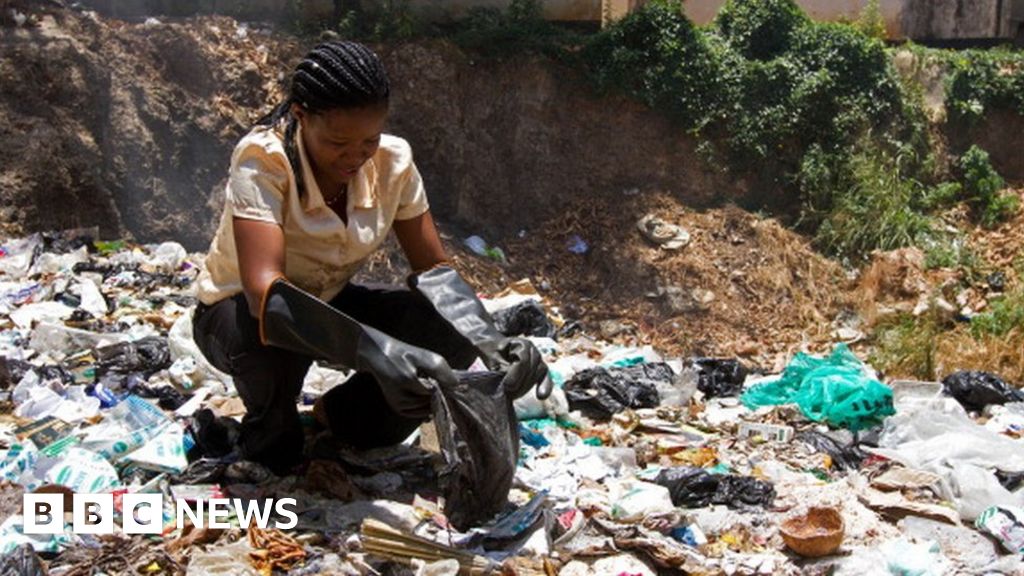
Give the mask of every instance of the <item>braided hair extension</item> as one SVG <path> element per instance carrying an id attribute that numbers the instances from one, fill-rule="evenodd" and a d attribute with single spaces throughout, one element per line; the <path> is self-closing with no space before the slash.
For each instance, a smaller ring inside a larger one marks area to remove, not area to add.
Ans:
<path id="1" fill-rule="evenodd" d="M 382 63 L 377 55 L 364 45 L 349 41 L 331 41 L 317 45 L 303 59 L 296 68 L 292 77 L 289 97 L 256 123 L 262 126 L 275 126 L 282 122 L 286 122 L 284 141 L 285 152 L 293 171 L 300 196 L 304 194 L 305 187 L 295 138 L 299 121 L 291 112 L 292 105 L 297 104 L 310 113 L 319 113 L 340 108 L 359 108 L 377 105 L 387 105 L 390 93 L 390 85 Z"/>

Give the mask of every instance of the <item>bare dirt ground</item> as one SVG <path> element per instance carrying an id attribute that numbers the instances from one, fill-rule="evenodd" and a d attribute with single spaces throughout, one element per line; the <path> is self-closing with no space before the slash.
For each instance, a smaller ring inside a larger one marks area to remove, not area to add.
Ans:
<path id="1" fill-rule="evenodd" d="M 501 245 L 509 261 L 503 265 L 465 250 L 458 238 L 450 238 L 449 252 L 456 255 L 456 263 L 483 291 L 493 293 L 522 278 L 529 279 L 567 320 L 579 320 L 588 331 L 623 343 L 652 344 L 665 353 L 679 355 L 737 356 L 766 369 L 777 368 L 798 348 L 817 349 L 834 340 L 835 327 L 853 305 L 853 286 L 839 266 L 813 251 L 804 238 L 782 227 L 776 220 L 759 217 L 734 207 L 696 211 L 667 195 L 624 196 L 617 202 L 580 201 L 562 216 Z M 637 229 L 637 220 L 649 213 L 689 231 L 692 241 L 679 251 L 666 251 L 649 242 Z M 363 277 L 379 281 L 401 281 L 406 271 L 394 246 L 375 261 Z M 590 249 L 584 254 L 574 254 L 567 249 L 574 235 L 584 240 Z"/>

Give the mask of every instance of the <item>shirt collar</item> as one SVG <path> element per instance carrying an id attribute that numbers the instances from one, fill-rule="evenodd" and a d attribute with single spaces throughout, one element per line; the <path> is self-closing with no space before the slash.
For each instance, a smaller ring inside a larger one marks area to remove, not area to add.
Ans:
<path id="1" fill-rule="evenodd" d="M 370 158 L 357 172 L 350 181 L 348 186 L 349 202 L 354 208 L 367 209 L 375 207 L 377 202 L 377 178 L 378 174 L 374 160 Z M 303 143 L 301 125 L 296 130 L 295 138 L 300 160 L 301 168 L 305 185 L 306 193 L 301 200 L 304 211 L 310 212 L 326 206 L 325 201 L 314 176 Z"/>

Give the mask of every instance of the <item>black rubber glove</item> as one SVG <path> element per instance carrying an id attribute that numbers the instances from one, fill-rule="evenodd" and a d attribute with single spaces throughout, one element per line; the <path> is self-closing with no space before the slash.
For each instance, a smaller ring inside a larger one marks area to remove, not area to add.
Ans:
<path id="1" fill-rule="evenodd" d="M 277 280 L 272 284 L 264 298 L 260 327 L 262 342 L 357 371 L 370 373 L 376 378 L 388 403 L 397 414 L 412 418 L 428 418 L 431 413 L 431 400 L 435 385 L 431 380 L 454 386 L 457 380 L 448 364 L 440 355 L 393 338 L 371 327 L 363 325 L 317 298 L 283 280 Z"/>
<path id="2" fill-rule="evenodd" d="M 506 372 L 503 383 L 506 392 L 514 398 L 521 397 L 536 385 L 536 394 L 539 399 L 545 399 L 550 395 L 552 387 L 547 368 L 539 351 L 528 339 L 507 337 L 499 332 L 474 291 L 455 270 L 449 267 L 438 267 L 409 278 L 409 282 L 412 289 L 423 295 L 440 315 L 478 350 L 489 370 Z"/>

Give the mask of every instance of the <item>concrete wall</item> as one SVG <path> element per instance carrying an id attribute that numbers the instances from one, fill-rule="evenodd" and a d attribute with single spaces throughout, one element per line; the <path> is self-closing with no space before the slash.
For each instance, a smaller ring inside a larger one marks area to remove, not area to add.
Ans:
<path id="1" fill-rule="evenodd" d="M 1013 38 L 1017 32 L 1017 21 L 1024 20 L 1024 0 L 880 0 L 879 4 L 889 37 L 893 39 L 964 39 Z M 853 21 L 859 17 L 869 0 L 796 0 L 809 16 L 816 20 L 827 21 Z M 693 21 L 699 24 L 710 23 L 726 0 L 687 0 L 684 4 L 684 10 Z"/>
<path id="2" fill-rule="evenodd" d="M 282 21 L 290 16 L 291 8 L 286 0 L 81 0 L 83 5 L 104 15 L 125 19 L 134 19 L 149 16 L 189 16 L 197 14 L 223 14 L 244 20 L 265 21 Z M 329 0 L 302 0 L 303 11 L 313 17 L 328 16 L 333 13 L 333 2 Z"/>
<path id="3" fill-rule="evenodd" d="M 945 40 L 1001 38 L 1014 38 L 1024 20 L 1024 0 L 880 0 L 880 7 L 889 37 L 894 39 Z M 198 13 L 220 13 L 246 20 L 282 21 L 295 16 L 286 0 L 83 0 L 83 4 L 110 16 L 125 18 L 136 18 L 151 15 L 185 16 Z M 560 21 L 605 22 L 617 19 L 643 4 L 646 0 L 541 0 L 545 18 Z M 436 22 L 460 17 L 473 7 L 506 8 L 512 0 L 409 0 L 409 5 L 422 17 Z M 869 0 L 797 0 L 798 4 L 815 20 L 856 20 Z M 688 16 L 698 24 L 710 23 L 726 0 L 685 0 L 684 9 Z M 301 0 L 302 14 L 313 20 L 330 17 L 333 12 L 333 0 Z M 373 2 L 362 0 L 364 6 L 369 7 Z"/>

